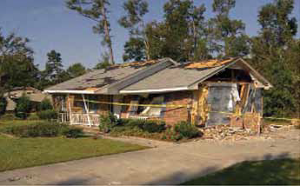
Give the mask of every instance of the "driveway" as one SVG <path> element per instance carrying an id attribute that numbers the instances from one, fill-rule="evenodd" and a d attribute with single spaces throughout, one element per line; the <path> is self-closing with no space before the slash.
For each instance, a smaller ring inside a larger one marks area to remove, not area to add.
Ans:
<path id="1" fill-rule="evenodd" d="M 279 132 L 276 136 L 276 138 L 268 139 L 259 138 L 247 141 L 229 142 L 197 141 L 180 144 L 164 145 L 156 148 L 139 151 L 120 154 L 105 156 L 43 166 L 28 168 L 10 171 L 0 173 L 0 184 L 18 184 L 22 185 L 29 184 L 76 184 L 80 185 L 87 184 L 178 184 L 200 175 L 204 175 L 224 168 L 241 161 L 252 160 L 271 159 L 289 157 L 300 157 L 300 130 L 289 130 L 291 131 Z"/>

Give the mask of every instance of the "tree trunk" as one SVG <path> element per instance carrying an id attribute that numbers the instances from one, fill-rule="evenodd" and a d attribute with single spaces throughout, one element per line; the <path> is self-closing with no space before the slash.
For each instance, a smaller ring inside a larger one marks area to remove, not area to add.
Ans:
<path id="1" fill-rule="evenodd" d="M 149 60 L 150 60 L 150 50 L 149 43 L 145 35 L 144 40 L 144 42 L 146 55 L 146 59 Z"/>
<path id="2" fill-rule="evenodd" d="M 111 64 L 115 64 L 114 59 L 112 45 L 111 36 L 110 38 L 110 33 L 108 25 L 107 17 L 106 14 L 105 5 L 103 5 L 102 10 L 102 14 L 104 22 L 104 27 L 105 37 L 105 41 L 107 42 L 109 50 L 110 58 L 110 62 Z"/>
<path id="3" fill-rule="evenodd" d="M 146 29 L 145 26 L 144 22 L 142 20 L 142 30 L 143 28 L 142 34 L 144 42 L 146 55 L 146 60 L 151 60 L 150 53 L 150 48 L 148 38 L 145 32 Z"/>
<path id="4" fill-rule="evenodd" d="M 197 47 L 197 35 L 196 31 L 197 33 L 194 19 L 194 17 L 192 22 L 193 32 L 193 41 L 194 39 L 193 43 L 194 41 L 193 51 L 191 52 L 193 55 L 194 61 L 195 59 L 195 55 Z"/>

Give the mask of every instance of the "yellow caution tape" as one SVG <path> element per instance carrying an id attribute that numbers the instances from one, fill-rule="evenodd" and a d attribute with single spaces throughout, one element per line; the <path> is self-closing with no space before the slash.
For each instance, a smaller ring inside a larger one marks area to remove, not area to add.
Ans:
<path id="1" fill-rule="evenodd" d="M 149 107 L 166 108 L 188 108 L 188 105 L 181 105 L 167 104 L 161 105 L 163 104 L 131 104 L 129 103 L 113 102 L 95 101 L 93 100 L 86 100 L 86 102 L 94 103 L 105 104 L 113 105 L 124 106 L 136 106 Z M 279 120 L 294 121 L 300 121 L 300 119 L 292 118 L 285 118 L 267 117 L 260 117 L 262 118 Z M 215 111 L 207 111 L 211 113 L 216 113 L 232 115 L 235 115 L 242 116 L 246 114 L 238 114 L 229 112 Z M 77 99 L 73 101 L 82 101 L 84 100 L 79 100 Z"/>
<path id="2" fill-rule="evenodd" d="M 300 121 L 300 119 L 292 118 L 293 119 L 289 118 L 283 118 L 269 117 L 264 117 L 262 118 L 273 119 L 282 120 L 295 121 Z"/>
<path id="3" fill-rule="evenodd" d="M 180 108 L 187 107 L 187 105 L 177 105 L 167 104 L 163 105 L 159 104 L 132 104 L 128 103 L 112 102 L 106 102 L 100 101 L 86 100 L 86 102 L 94 103 L 107 104 L 113 105 L 126 106 L 135 106 L 152 107 L 169 108 Z M 73 100 L 76 101 L 84 101 L 82 100 Z"/>
<path id="4" fill-rule="evenodd" d="M 300 119 L 292 118 L 284 118 L 270 117 L 265 117 L 261 116 L 261 118 L 270 119 L 284 120 L 291 121 L 300 121 Z M 215 111 L 209 111 L 207 112 L 214 113 L 218 113 L 232 115 L 243 116 L 247 114 L 239 114 L 227 112 Z"/>

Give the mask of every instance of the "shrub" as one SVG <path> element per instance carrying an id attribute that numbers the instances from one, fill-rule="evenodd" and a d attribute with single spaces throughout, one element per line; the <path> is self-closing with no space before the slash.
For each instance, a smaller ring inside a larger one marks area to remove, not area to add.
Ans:
<path id="1" fill-rule="evenodd" d="M 159 133 L 164 131 L 165 129 L 165 122 L 161 121 L 146 120 L 138 119 L 119 119 L 118 125 L 133 129 L 133 128 L 137 127 L 141 129 L 146 132 L 153 133 Z"/>
<path id="2" fill-rule="evenodd" d="M 161 139 L 165 139 L 173 141 L 178 141 L 182 139 L 183 137 L 183 135 L 178 132 L 177 132 L 172 128 L 167 128 L 167 130 L 166 130 L 164 135 L 163 135 Z"/>
<path id="3" fill-rule="evenodd" d="M 7 103 L 7 102 L 6 98 L 2 97 L 0 97 L 0 115 L 1 115 L 5 114 Z"/>
<path id="4" fill-rule="evenodd" d="M 189 138 L 187 139 L 198 137 L 200 135 L 200 131 L 195 126 L 190 124 L 190 123 L 183 121 L 179 122 L 174 126 L 174 131 L 179 133 L 182 137 Z"/>
<path id="5" fill-rule="evenodd" d="M 30 99 L 24 94 L 16 101 L 17 104 L 16 105 L 15 112 L 16 116 L 22 119 L 26 119 L 28 115 L 28 114 L 30 111 L 32 106 L 31 103 Z"/>
<path id="6" fill-rule="evenodd" d="M 19 118 L 15 118 L 17 117 L 13 114 L 5 114 L 0 117 L 2 121 L 3 120 L 14 120 Z"/>
<path id="7" fill-rule="evenodd" d="M 100 119 L 99 130 L 106 133 L 110 132 L 113 127 L 117 125 L 118 125 L 119 121 L 118 118 L 111 113 L 107 114 L 109 115 L 100 115 Z"/>
<path id="8" fill-rule="evenodd" d="M 66 130 L 62 133 L 68 138 L 76 138 L 80 137 L 84 135 L 83 129 L 81 128 L 70 128 Z"/>
<path id="9" fill-rule="evenodd" d="M 55 123 L 37 123 L 39 124 L 29 125 L 15 126 L 6 128 L 4 132 L 12 134 L 19 137 L 53 137 L 58 136 L 64 133 L 68 128 L 68 126 L 66 125 Z"/>
<path id="10" fill-rule="evenodd" d="M 140 124 L 140 128 L 144 131 L 146 131 L 150 133 L 160 133 L 164 131 L 165 129 L 165 122 L 161 122 L 159 123 L 156 121 L 146 120 L 146 122 L 145 120 L 141 126 Z"/>
<path id="11" fill-rule="evenodd" d="M 40 119 L 38 115 L 36 114 L 38 113 L 30 113 L 30 114 L 27 118 L 27 120 L 39 120 Z"/>
<path id="12" fill-rule="evenodd" d="M 39 114 L 37 114 L 40 119 L 45 120 L 57 119 L 58 115 L 57 111 L 56 111 L 52 109 L 53 110 L 44 110 L 37 113 Z"/>
<path id="13" fill-rule="evenodd" d="M 43 100 L 39 105 L 39 111 L 50 110 L 54 109 L 53 108 L 53 107 L 50 100 L 46 98 L 46 99 Z"/>

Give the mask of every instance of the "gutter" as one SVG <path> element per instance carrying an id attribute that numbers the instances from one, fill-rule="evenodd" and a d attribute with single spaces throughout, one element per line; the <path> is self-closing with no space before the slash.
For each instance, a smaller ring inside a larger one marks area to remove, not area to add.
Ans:
<path id="1" fill-rule="evenodd" d="M 167 92 L 178 91 L 187 90 L 191 90 L 187 87 L 178 87 L 176 88 L 172 88 L 156 89 L 150 89 L 134 90 L 122 90 L 120 91 L 121 95 L 123 92 L 123 94 L 138 93 L 154 93 Z"/>
<path id="2" fill-rule="evenodd" d="M 43 93 L 65 93 L 80 94 L 95 94 L 95 93 L 94 91 L 82 90 L 44 90 Z"/>

